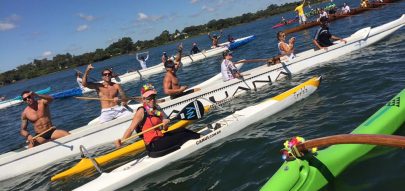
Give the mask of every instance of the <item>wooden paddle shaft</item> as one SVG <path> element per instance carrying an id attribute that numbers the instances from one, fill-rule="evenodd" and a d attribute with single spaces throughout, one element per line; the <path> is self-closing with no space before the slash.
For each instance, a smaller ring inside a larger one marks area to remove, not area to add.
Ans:
<path id="1" fill-rule="evenodd" d="M 135 138 L 139 137 L 141 135 L 150 131 L 159 127 L 163 125 L 163 123 L 161 123 L 159 124 L 154 126 L 146 130 L 139 133 L 133 135 L 125 139 L 121 140 L 121 143 L 123 143 Z"/>
<path id="2" fill-rule="evenodd" d="M 32 139 L 35 139 L 41 136 L 50 131 L 57 128 L 54 127 L 52 127 L 48 129 L 33 137 Z"/>
<path id="3" fill-rule="evenodd" d="M 93 100 L 108 101 L 114 101 L 114 99 L 107 98 L 103 98 L 89 97 L 75 97 L 76 99 L 87 100 Z M 130 97 L 126 99 L 131 100 L 135 100 L 139 101 L 143 98 L 139 97 Z M 121 101 L 123 99 L 120 99 L 117 101 Z"/>
<path id="4" fill-rule="evenodd" d="M 337 144 L 366 144 L 383 146 L 396 147 L 405 148 L 405 136 L 389 135 L 364 134 L 346 134 L 344 135 L 337 135 L 320 138 L 306 141 L 303 143 L 297 145 L 296 147 L 298 150 L 303 152 L 316 147 L 324 147 Z"/>

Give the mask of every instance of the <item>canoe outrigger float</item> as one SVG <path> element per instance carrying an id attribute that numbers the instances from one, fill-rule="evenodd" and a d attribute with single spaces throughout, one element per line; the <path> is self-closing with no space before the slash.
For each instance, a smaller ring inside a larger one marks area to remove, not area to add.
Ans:
<path id="1" fill-rule="evenodd" d="M 195 140 L 191 140 L 182 145 L 180 149 L 159 158 L 151 158 L 148 156 L 130 162 L 116 169 L 109 173 L 103 173 L 96 179 L 76 189 L 77 191 L 82 190 L 114 190 L 123 187 L 140 178 L 148 174 L 158 170 L 167 165 L 175 161 L 179 160 L 204 147 L 220 140 L 247 127 L 252 124 L 268 117 L 311 95 L 319 86 L 321 78 L 319 77 L 315 77 L 275 97 L 268 99 L 256 105 L 245 108 L 234 113 L 209 125 L 198 132 L 202 135 L 200 138 Z"/>
<path id="2" fill-rule="evenodd" d="M 23 101 L 21 96 L 19 96 L 15 97 L 15 98 L 3 101 L 0 102 L 0 109 L 2 109 L 12 106 L 18 105 L 22 103 Z M 47 87 L 47 88 L 40 90 L 36 91 L 37 94 L 46 94 L 50 92 L 51 91 L 51 87 Z"/>
<path id="3" fill-rule="evenodd" d="M 268 66 L 263 66 L 244 72 L 246 74 L 251 74 L 242 79 L 234 79 L 222 83 L 222 79 L 211 81 L 212 85 L 208 85 L 200 91 L 175 99 L 165 101 L 159 105 L 167 115 L 178 112 L 189 103 L 197 99 L 207 106 L 212 104 L 212 102 L 219 104 L 230 100 L 236 96 L 243 94 L 251 90 L 254 90 L 291 75 L 351 52 L 360 49 L 378 41 L 394 32 L 403 26 L 405 22 L 405 14 L 401 18 L 380 26 L 373 28 L 368 27 L 360 30 L 347 38 L 347 45 L 340 42 L 332 46 L 328 47 L 328 51 L 322 50 L 310 50 L 297 54 L 295 59 L 279 64 Z M 121 137 L 126 129 L 130 124 L 132 119 L 132 115 L 119 118 L 99 125 L 96 118 L 88 125 L 71 131 L 72 135 L 20 152 L 11 152 L 0 155 L 0 172 L 8 172 L 6 173 L 0 173 L 0 180 L 4 180 L 47 165 L 64 158 L 79 154 L 79 144 L 85 144 L 87 149 L 91 149 L 103 144 L 111 143 L 115 139 Z M 130 105 L 131 109 L 136 109 L 140 105 Z M 47 152 L 51 148 L 59 151 L 57 152 L 52 151 Z M 34 160 L 36 166 L 32 165 Z M 75 144 L 70 143 L 75 140 Z"/>
<path id="4" fill-rule="evenodd" d="M 231 43 L 228 42 L 219 44 L 219 47 L 207 50 L 208 51 L 203 51 L 199 53 L 182 57 L 181 62 L 183 67 L 191 64 L 197 61 L 220 54 L 224 51 L 226 50 L 230 50 L 235 49 L 243 45 L 248 43 L 256 38 L 254 35 L 253 35 L 245 37 L 241 38 L 240 38 Z M 131 72 L 126 73 L 115 78 L 112 78 L 112 81 L 118 83 L 123 84 L 128 82 L 133 81 L 139 78 L 149 76 L 154 74 L 166 72 L 163 63 L 161 63 L 147 68 Z"/>
<path id="5" fill-rule="evenodd" d="M 273 190 L 282 191 L 296 190 L 305 191 L 319 190 L 325 186 L 341 173 L 352 163 L 369 152 L 375 147 L 374 145 L 354 144 L 344 144 L 331 146 L 324 150 L 318 151 L 316 155 L 311 155 L 307 157 L 290 161 L 286 161 L 280 168 L 261 189 L 261 191 Z M 405 105 L 403 101 L 405 98 L 405 89 L 404 89 L 384 106 L 353 131 L 350 134 L 378 134 L 389 135 L 394 133 L 405 123 Z"/>

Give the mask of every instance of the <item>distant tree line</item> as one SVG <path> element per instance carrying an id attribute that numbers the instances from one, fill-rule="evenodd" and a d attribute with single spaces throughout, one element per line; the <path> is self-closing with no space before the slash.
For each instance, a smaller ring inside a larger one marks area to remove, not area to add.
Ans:
<path id="1" fill-rule="evenodd" d="M 72 55 L 69 53 L 56 55 L 50 60 L 46 59 L 39 60 L 35 59 L 33 62 L 21 65 L 14 69 L 0 74 L 0 86 L 16 82 L 20 80 L 32 78 L 51 73 L 88 64 L 91 63 L 108 59 L 112 57 L 137 51 L 184 39 L 193 36 L 212 31 L 218 30 L 243 23 L 247 23 L 255 20 L 290 11 L 293 11 L 297 2 L 280 5 L 271 4 L 264 10 L 257 11 L 256 13 L 248 13 L 231 18 L 215 20 L 212 20 L 205 24 L 201 25 L 185 27 L 181 32 L 177 30 L 171 34 L 168 30 L 164 30 L 160 35 L 151 40 L 137 41 L 134 43 L 130 37 L 125 37 L 113 43 L 104 49 L 97 49 L 93 52 L 85 53 L 81 55 Z M 325 0 L 315 0 L 311 4 L 319 3 Z"/>

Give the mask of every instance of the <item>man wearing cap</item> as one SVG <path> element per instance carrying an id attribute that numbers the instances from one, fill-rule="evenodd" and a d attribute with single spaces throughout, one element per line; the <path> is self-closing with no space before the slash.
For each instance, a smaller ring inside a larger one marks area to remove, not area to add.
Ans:
<path id="1" fill-rule="evenodd" d="M 210 33 L 209 31 L 208 34 L 208 38 L 212 41 L 212 45 L 211 48 L 215 48 L 218 47 L 218 42 L 222 35 L 222 30 L 220 30 L 220 34 L 219 36 L 215 35 L 214 34 L 211 38 Z"/>
<path id="2" fill-rule="evenodd" d="M 182 44 L 179 45 L 178 53 L 174 61 L 172 59 L 168 59 L 164 64 L 164 65 L 166 69 L 166 73 L 163 82 L 163 89 L 165 94 L 169 95 L 171 99 L 173 99 L 201 90 L 198 88 L 185 91 L 187 88 L 187 86 L 180 86 L 179 80 L 176 75 L 177 69 L 181 66 Z"/>
<path id="3" fill-rule="evenodd" d="M 162 125 L 164 130 L 168 130 L 167 124 L 171 121 L 166 118 L 163 111 L 157 106 L 156 101 L 156 96 L 157 92 L 154 87 L 150 84 L 145 84 L 141 89 L 141 93 L 143 104 L 137 110 L 132 120 L 131 124 L 125 132 L 122 138 L 115 141 L 115 144 L 117 148 L 121 147 L 122 143 L 121 141 L 131 136 L 134 131 L 138 132 L 136 133 L 145 132 L 140 136 L 143 140 L 145 144 L 148 155 L 153 158 L 163 156 L 180 148 L 182 144 L 192 139 L 197 139 L 201 136 L 199 134 L 187 129 L 182 128 L 177 130 L 171 131 L 164 134 L 162 132 L 156 125 Z M 157 128 L 150 129 L 154 127 Z"/>
<path id="4" fill-rule="evenodd" d="M 232 59 L 232 52 L 228 50 L 227 50 L 223 52 L 223 58 L 224 58 L 221 64 L 221 70 L 223 81 L 227 81 L 235 78 L 239 78 L 242 77 L 242 76 L 235 65 L 236 64 L 231 61 Z"/>
<path id="5" fill-rule="evenodd" d="M 333 35 L 329 32 L 328 21 L 329 20 L 325 17 L 321 17 L 320 20 L 321 25 L 319 29 L 317 31 L 314 37 L 313 42 L 318 49 L 323 49 L 327 50 L 327 46 L 328 47 L 334 44 L 333 43 L 331 40 L 339 40 L 345 43 L 347 42 L 347 41 L 341 38 L 337 37 Z"/>
<path id="6" fill-rule="evenodd" d="M 85 87 L 96 90 L 100 98 L 101 108 L 102 108 L 100 117 L 99 118 L 99 122 L 102 123 L 115 119 L 121 116 L 126 115 L 132 114 L 126 107 L 122 107 L 127 105 L 127 99 L 125 93 L 122 89 L 120 85 L 115 83 L 111 81 L 112 75 L 112 71 L 109 69 L 104 69 L 101 74 L 103 79 L 102 83 L 87 82 L 87 78 L 89 73 L 94 68 L 90 63 L 87 68 L 83 77 L 82 85 Z M 119 100 L 118 97 L 118 93 L 121 98 L 121 102 L 123 106 L 118 105 Z"/>

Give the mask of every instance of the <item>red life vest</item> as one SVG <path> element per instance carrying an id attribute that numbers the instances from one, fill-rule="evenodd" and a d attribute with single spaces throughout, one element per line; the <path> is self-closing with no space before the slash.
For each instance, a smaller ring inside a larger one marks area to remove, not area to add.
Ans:
<path id="1" fill-rule="evenodd" d="M 138 134 L 141 131 L 145 131 L 158 124 L 162 123 L 162 117 L 164 116 L 156 116 L 155 114 L 151 115 L 150 115 L 144 107 L 137 108 L 140 109 L 140 108 L 144 109 L 144 117 L 142 121 L 139 125 L 137 129 Z M 145 144 L 149 144 L 151 142 L 155 139 L 161 137 L 163 137 L 163 133 L 161 132 L 159 128 L 156 128 L 152 130 L 143 134 L 143 136 L 142 136 L 145 143 Z"/>

